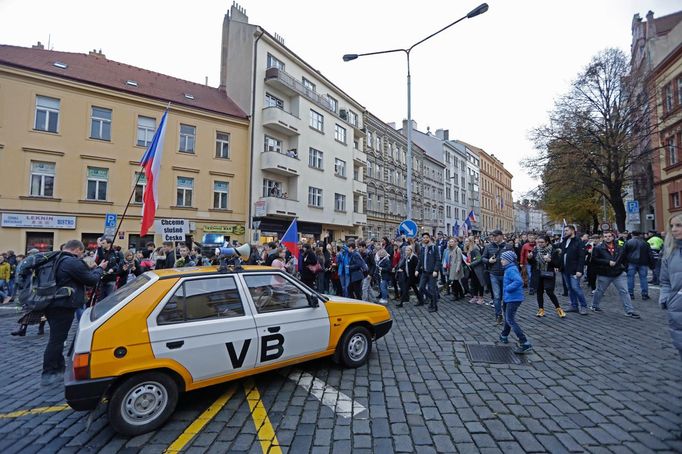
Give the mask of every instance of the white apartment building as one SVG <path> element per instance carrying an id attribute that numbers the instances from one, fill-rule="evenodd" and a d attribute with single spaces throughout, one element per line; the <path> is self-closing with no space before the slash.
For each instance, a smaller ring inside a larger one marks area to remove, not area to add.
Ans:
<path id="1" fill-rule="evenodd" d="M 466 208 L 465 220 L 469 213 L 472 209 L 478 219 L 481 215 L 480 188 L 480 158 L 477 152 L 459 141 L 451 140 L 450 143 L 463 154 L 466 156 L 466 179 L 467 197 L 465 202 Z M 472 222 L 472 231 L 480 231 L 479 222 Z"/>
<path id="2" fill-rule="evenodd" d="M 253 229 L 258 227 L 264 237 L 281 237 L 293 219 L 297 219 L 299 234 L 310 238 L 333 240 L 359 236 L 367 222 L 364 209 L 367 187 L 364 176 L 367 159 L 363 150 L 363 107 L 287 47 L 280 36 L 271 34 L 258 25 L 249 24 L 244 10 L 234 3 L 224 18 L 222 40 L 221 83 L 230 97 L 251 116 L 251 184 L 249 204 Z"/>

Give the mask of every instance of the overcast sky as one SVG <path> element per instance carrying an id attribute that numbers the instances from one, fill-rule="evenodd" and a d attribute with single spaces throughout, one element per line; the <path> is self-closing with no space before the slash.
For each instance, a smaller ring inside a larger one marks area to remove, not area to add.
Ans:
<path id="1" fill-rule="evenodd" d="M 672 0 L 582 0 L 560 1 L 532 0 L 489 0 L 490 10 L 481 16 L 463 21 L 414 49 L 411 57 L 413 118 L 421 131 L 449 128 L 450 136 L 474 144 L 499 157 L 513 174 L 514 200 L 537 185 L 520 167 L 519 160 L 535 152 L 527 138 L 529 130 L 545 121 L 556 97 L 566 91 L 571 81 L 597 51 L 609 47 L 618 47 L 629 53 L 632 15 L 639 13 L 644 18 L 649 8 L 659 17 L 680 9 L 680 3 Z M 0 43 L 29 46 L 39 40 L 60 51 L 83 52 L 100 47 L 107 58 L 200 83 L 219 84 L 222 19 L 232 0 L 203 0 L 191 2 L 175 0 L 119 0 L 112 2 L 95 2 L 91 0 L 0 0 Z M 372 0 L 317 1 L 241 0 L 250 21 L 284 37 L 286 45 L 382 120 L 399 123 L 406 115 L 406 61 L 401 53 L 368 57 L 344 64 L 341 55 L 406 47 L 459 18 L 478 5 L 478 0 L 422 1 Z"/>

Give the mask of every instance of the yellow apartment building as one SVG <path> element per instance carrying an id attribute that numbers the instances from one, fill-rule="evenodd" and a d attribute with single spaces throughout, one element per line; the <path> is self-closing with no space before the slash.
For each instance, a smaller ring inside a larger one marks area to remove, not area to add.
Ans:
<path id="1" fill-rule="evenodd" d="M 106 213 L 116 214 L 119 220 L 132 193 L 132 203 L 115 241 L 124 249 L 143 246 L 148 240 L 159 244 L 163 239 L 160 230 L 140 238 L 141 203 L 145 180 L 138 180 L 139 161 L 150 142 L 166 107 L 170 104 L 158 190 L 160 200 L 155 219 L 181 219 L 186 241 L 246 240 L 246 224 L 249 176 L 248 134 L 249 122 L 246 114 L 221 90 L 109 60 L 100 52 L 85 54 L 46 50 L 39 44 L 31 49 L 0 44 L 0 251 L 13 250 L 19 253 L 34 248 L 44 251 L 56 249 L 69 239 L 81 239 L 90 249 L 104 232 Z"/>

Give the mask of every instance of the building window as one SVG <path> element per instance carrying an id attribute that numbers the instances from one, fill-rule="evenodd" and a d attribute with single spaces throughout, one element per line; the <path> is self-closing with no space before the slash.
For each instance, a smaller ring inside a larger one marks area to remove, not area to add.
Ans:
<path id="1" fill-rule="evenodd" d="M 342 194 L 335 193 L 335 210 L 345 212 L 346 210 L 346 196 Z"/>
<path id="2" fill-rule="evenodd" d="M 373 203 L 373 193 L 368 193 L 367 196 L 367 209 L 368 211 L 372 211 L 374 210 Z"/>
<path id="3" fill-rule="evenodd" d="M 667 139 L 666 147 L 668 156 L 668 163 L 670 167 L 678 163 L 677 148 L 675 138 L 676 137 L 672 136 Z"/>
<path id="4" fill-rule="evenodd" d="M 275 152 L 282 153 L 282 141 L 267 135 L 264 135 L 264 152 Z"/>
<path id="5" fill-rule="evenodd" d="M 44 197 L 53 197 L 54 191 L 54 186 L 55 170 L 56 164 L 53 162 L 49 162 L 31 161 L 30 193 L 31 196 Z"/>
<path id="6" fill-rule="evenodd" d="M 323 168 L 323 152 L 311 147 L 309 150 L 309 165 L 310 167 L 322 170 Z"/>
<path id="7" fill-rule="evenodd" d="M 229 149 L 229 145 L 230 133 L 218 132 L 216 134 L 216 158 L 226 159 L 230 159 Z"/>
<path id="8" fill-rule="evenodd" d="M 176 206 L 181 207 L 192 207 L 193 185 L 194 179 L 186 177 L 177 177 L 177 195 Z"/>
<path id="9" fill-rule="evenodd" d="M 103 201 L 107 199 L 108 172 L 108 168 L 91 167 L 87 167 L 87 190 L 86 199 L 93 200 Z"/>
<path id="10" fill-rule="evenodd" d="M 680 208 L 681 207 L 680 196 L 680 192 L 670 193 L 670 207 L 674 209 L 676 208 Z"/>
<path id="11" fill-rule="evenodd" d="M 302 83 L 303 87 L 310 91 L 314 92 L 316 91 L 316 87 L 314 83 L 304 77 L 302 77 Z"/>
<path id="12" fill-rule="evenodd" d="M 180 128 L 179 151 L 181 152 L 190 153 L 194 153 L 195 149 L 196 128 L 195 126 L 180 124 Z"/>
<path id="13" fill-rule="evenodd" d="M 335 160 L 335 175 L 342 177 L 346 177 L 346 162 L 337 158 Z"/>
<path id="14" fill-rule="evenodd" d="M 272 55 L 272 54 L 268 53 L 267 56 L 267 68 L 277 68 L 281 70 L 285 70 L 285 64 L 281 61 Z"/>
<path id="15" fill-rule="evenodd" d="M 282 189 L 282 183 L 272 180 L 267 179 L 263 179 L 263 197 L 282 197 L 283 194 Z"/>
<path id="16" fill-rule="evenodd" d="M 337 100 L 333 97 L 329 95 L 327 95 L 330 107 L 333 112 L 337 112 L 338 110 L 338 100 Z"/>
<path id="17" fill-rule="evenodd" d="M 150 117 L 138 116 L 137 129 L 137 146 L 142 146 L 146 147 L 151 143 L 156 127 L 156 120 Z"/>
<path id="18" fill-rule="evenodd" d="M 682 76 L 679 76 L 677 80 L 677 96 L 678 94 L 677 102 L 679 106 L 682 106 Z"/>
<path id="19" fill-rule="evenodd" d="M 341 126 L 337 124 L 335 126 L 335 139 L 340 142 L 346 144 L 346 129 Z"/>
<path id="20" fill-rule="evenodd" d="M 323 132 L 324 128 L 324 119 L 323 115 L 311 109 L 310 112 L 310 127 L 317 130 L 321 132 Z"/>
<path id="21" fill-rule="evenodd" d="M 146 178 L 145 174 L 140 172 L 136 172 L 134 178 L 135 178 L 134 182 L 135 184 L 134 197 L 133 202 L 139 204 L 143 204 L 143 198 L 144 192 L 146 185 Z"/>
<path id="22" fill-rule="evenodd" d="M 663 89 L 663 98 L 664 112 L 668 113 L 672 111 L 673 107 L 673 95 L 672 84 L 668 83 Z"/>
<path id="23" fill-rule="evenodd" d="M 284 109 L 284 104 L 283 100 L 271 94 L 266 92 L 265 101 L 265 107 L 276 107 L 280 109 Z"/>
<path id="24" fill-rule="evenodd" d="M 60 100 L 55 98 L 40 96 L 36 96 L 35 128 L 35 130 L 57 133 L 58 131 L 58 125 L 60 106 Z"/>
<path id="25" fill-rule="evenodd" d="M 322 189 L 310 186 L 308 190 L 308 204 L 312 206 L 318 207 L 322 207 Z"/>
<path id="26" fill-rule="evenodd" d="M 111 130 L 112 110 L 93 106 L 91 109 L 91 127 L 90 138 L 108 141 L 111 141 Z"/>
<path id="27" fill-rule="evenodd" d="M 348 110 L 348 122 L 352 125 L 356 127 L 358 126 L 358 115 L 354 112 L 350 110 Z"/>
<path id="28" fill-rule="evenodd" d="M 213 207 L 216 209 L 227 209 L 228 205 L 229 183 L 224 181 L 214 181 L 213 196 Z"/>

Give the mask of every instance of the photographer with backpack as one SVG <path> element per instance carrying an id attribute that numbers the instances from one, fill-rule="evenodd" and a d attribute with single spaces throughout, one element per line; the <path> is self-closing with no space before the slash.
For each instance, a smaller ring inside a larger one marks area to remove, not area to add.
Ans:
<path id="1" fill-rule="evenodd" d="M 65 368 L 63 353 L 64 344 L 73 321 L 76 309 L 82 307 L 85 302 L 85 286 L 95 286 L 102 276 L 108 265 L 107 260 L 101 261 L 97 267 L 90 269 L 81 259 L 84 253 L 85 248 L 82 242 L 78 240 L 70 240 L 65 244 L 63 249 L 56 259 L 54 275 L 56 286 L 53 299 L 44 310 L 50 328 L 49 339 L 44 354 L 41 384 L 48 385 L 60 381 Z"/>

